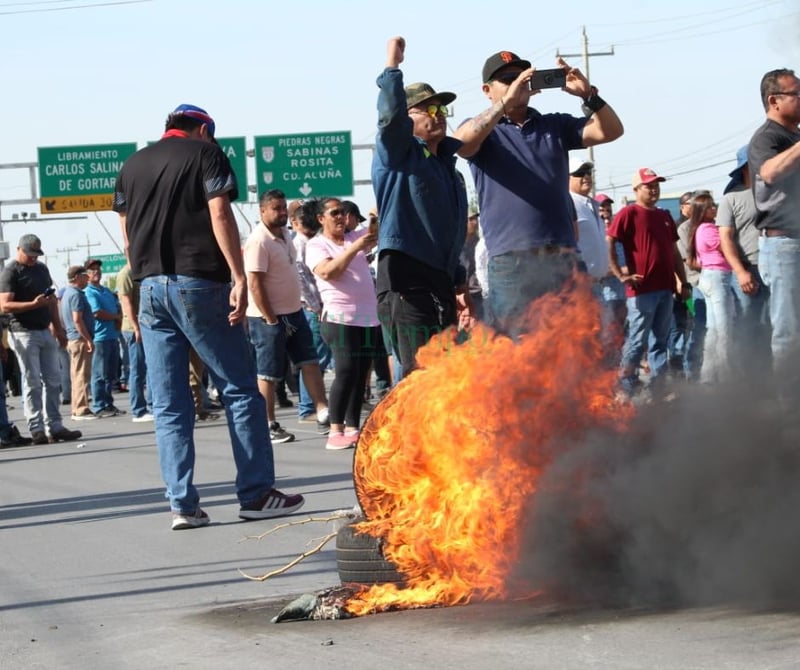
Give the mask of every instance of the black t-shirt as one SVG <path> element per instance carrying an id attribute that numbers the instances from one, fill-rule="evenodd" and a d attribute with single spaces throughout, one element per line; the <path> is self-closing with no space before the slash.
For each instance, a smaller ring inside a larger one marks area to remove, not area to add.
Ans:
<path id="1" fill-rule="evenodd" d="M 13 293 L 14 301 L 23 302 L 32 301 L 53 284 L 48 268 L 43 263 L 39 262 L 32 266 L 24 265 L 14 260 L 7 263 L 0 274 L 0 293 Z M 46 306 L 9 315 L 9 330 L 13 332 L 23 332 L 33 330 L 43 330 L 49 328 L 51 321 L 50 307 Z"/>
<path id="2" fill-rule="evenodd" d="M 788 149 L 800 140 L 800 132 L 790 130 L 771 120 L 767 120 L 754 134 L 748 147 L 748 162 L 753 184 L 753 191 L 758 214 L 757 224 L 758 229 L 771 228 L 780 229 L 800 237 L 800 169 L 772 184 L 766 184 L 759 174 L 762 166 L 766 161 Z"/>
<path id="3" fill-rule="evenodd" d="M 228 159 L 217 145 L 193 138 L 167 137 L 137 152 L 127 160 L 117 178 L 113 209 L 126 215 L 126 220 L 132 276 L 136 281 L 154 275 L 177 274 L 226 283 L 230 281 L 230 270 L 214 236 L 207 203 L 212 198 L 227 194 L 232 199 L 236 197 L 236 181 Z"/>

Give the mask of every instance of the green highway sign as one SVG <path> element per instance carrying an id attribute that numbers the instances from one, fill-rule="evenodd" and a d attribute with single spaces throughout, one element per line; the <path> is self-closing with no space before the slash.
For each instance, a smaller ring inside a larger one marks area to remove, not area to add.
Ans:
<path id="1" fill-rule="evenodd" d="M 42 214 L 53 213 L 111 210 L 116 177 L 125 160 L 136 151 L 136 143 L 53 147 L 38 147 L 40 199 L 40 209 Z"/>
<path id="2" fill-rule="evenodd" d="M 289 199 L 328 196 L 353 196 L 353 176 L 351 138 L 351 131 L 332 131 L 322 133 L 258 136 L 254 137 L 258 194 L 271 189 L 281 189 Z"/>
<path id="3" fill-rule="evenodd" d="M 91 258 L 102 261 L 102 270 L 104 274 L 107 274 L 119 272 L 125 265 L 127 261 L 125 254 L 109 254 L 105 255 L 96 255 Z"/>
<path id="4" fill-rule="evenodd" d="M 232 137 L 228 138 L 215 138 L 218 144 L 228 158 L 237 180 L 238 190 L 238 195 L 237 202 L 246 202 L 248 198 L 247 163 L 245 137 Z"/>

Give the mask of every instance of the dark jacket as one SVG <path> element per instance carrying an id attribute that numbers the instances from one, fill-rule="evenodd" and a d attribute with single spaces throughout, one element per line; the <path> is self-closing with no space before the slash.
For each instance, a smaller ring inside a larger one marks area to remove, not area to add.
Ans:
<path id="1" fill-rule="evenodd" d="M 463 177 L 455 168 L 456 154 L 462 143 L 451 136 L 444 138 L 438 146 L 438 155 L 433 155 L 422 141 L 413 135 L 413 124 L 408 114 L 401 70 L 387 67 L 376 80 L 380 90 L 378 101 L 379 123 L 372 169 L 372 180 L 380 217 L 378 254 L 386 249 L 399 251 L 447 274 L 455 281 L 461 252 L 466 235 L 467 201 Z"/>

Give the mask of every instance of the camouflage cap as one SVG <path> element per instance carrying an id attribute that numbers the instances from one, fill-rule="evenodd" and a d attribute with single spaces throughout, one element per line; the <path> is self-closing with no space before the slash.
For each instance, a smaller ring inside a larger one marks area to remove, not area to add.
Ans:
<path id="1" fill-rule="evenodd" d="M 445 91 L 437 92 L 428 83 L 418 82 L 409 85 L 405 87 L 405 91 L 407 103 L 407 109 L 424 103 L 432 99 L 437 98 L 442 104 L 447 105 L 454 101 L 457 97 L 455 93 Z"/>

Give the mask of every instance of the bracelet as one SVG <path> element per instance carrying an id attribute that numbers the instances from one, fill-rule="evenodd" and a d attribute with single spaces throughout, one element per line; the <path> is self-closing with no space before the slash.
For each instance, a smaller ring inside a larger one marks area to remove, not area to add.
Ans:
<path id="1" fill-rule="evenodd" d="M 583 101 L 582 108 L 585 116 L 589 117 L 607 105 L 607 103 L 599 96 L 597 87 L 592 86 L 588 97 Z"/>

